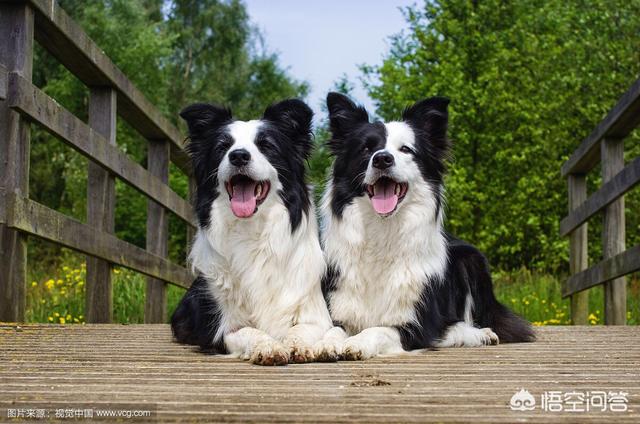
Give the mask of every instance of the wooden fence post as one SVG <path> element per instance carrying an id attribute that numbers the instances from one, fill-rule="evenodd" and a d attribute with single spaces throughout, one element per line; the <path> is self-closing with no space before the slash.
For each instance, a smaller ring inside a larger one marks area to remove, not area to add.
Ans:
<path id="1" fill-rule="evenodd" d="M 168 256 L 168 215 L 165 207 L 150 199 L 147 203 L 147 218 L 146 245 L 148 252 L 164 257 Z M 167 286 L 165 282 L 156 278 L 147 277 L 144 323 L 166 323 L 167 307 Z M 147 167 L 150 173 L 165 183 L 168 183 L 170 146 L 167 140 L 150 140 L 148 144 Z"/>
<path id="2" fill-rule="evenodd" d="M 586 222 L 570 233 L 570 273 L 573 275 L 588 268 L 588 225 Z M 580 174 L 569 174 L 568 179 L 569 207 L 570 212 L 575 209 L 587 199 L 586 175 Z M 584 325 L 588 324 L 589 293 L 587 289 L 581 292 L 575 293 L 571 296 L 571 320 L 574 325 Z"/>
<path id="3" fill-rule="evenodd" d="M 87 223 L 96 229 L 113 233 L 115 225 L 115 178 L 105 169 L 90 160 L 88 168 L 87 207 Z M 87 280 L 85 306 L 86 321 L 90 323 L 108 323 L 112 321 L 113 302 L 111 273 L 112 265 L 107 261 L 89 256 L 87 256 Z M 116 145 L 116 108 L 117 96 L 116 91 L 110 88 L 92 87 L 90 91 L 89 106 L 89 125 L 92 129 L 106 138 L 111 145 Z"/>
<path id="4" fill-rule="evenodd" d="M 26 299 L 27 236 L 0 223 L 0 321 L 25 321 Z M 19 193 L 28 198 L 28 189 L 30 141 L 29 123 L 21 118 L 19 114 L 9 108 L 6 101 L 0 101 L 0 190 Z M 32 9 L 24 3 L 11 3 L 1 2 L 0 7 L 0 62 L 8 72 L 16 72 L 29 81 L 32 77 L 34 18 Z"/>
<path id="5" fill-rule="evenodd" d="M 625 251 L 625 230 L 624 195 L 607 206 L 604 212 L 603 239 L 603 258 L 607 259 Z M 626 325 L 626 277 L 620 277 L 605 283 L 604 289 L 605 293 L 605 325 Z M 624 168 L 624 141 L 620 139 L 603 139 L 601 146 L 602 176 L 603 184 L 611 179 Z"/>

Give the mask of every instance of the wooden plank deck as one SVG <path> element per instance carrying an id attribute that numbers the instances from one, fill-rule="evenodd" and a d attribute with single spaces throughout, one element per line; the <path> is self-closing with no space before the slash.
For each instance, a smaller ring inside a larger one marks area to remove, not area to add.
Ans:
<path id="1" fill-rule="evenodd" d="M 155 422 L 190 421 L 328 422 L 349 421 L 372 422 L 520 422 L 640 422 L 640 327 L 547 327 L 538 329 L 539 342 L 531 344 L 516 344 L 470 349 L 443 349 L 412 356 L 384 358 L 361 362 L 318 363 L 280 367 L 260 367 L 236 360 L 201 354 L 172 342 L 168 325 L 21 325 L 0 324 L 0 422 L 9 421 L 7 414 L 16 410 L 45 409 L 50 414 L 46 422 L 55 421 L 55 412 L 60 410 L 99 408 L 119 410 L 150 410 L 152 416 L 133 420 Z M 549 391 L 574 392 L 611 391 L 628 393 L 627 412 L 553 412 L 541 410 L 541 395 Z M 523 387 L 534 395 L 537 403 L 533 411 L 512 411 L 509 406 L 512 395 Z M 68 418 L 59 422 L 82 421 Z M 91 422 L 101 420 L 95 414 Z"/>

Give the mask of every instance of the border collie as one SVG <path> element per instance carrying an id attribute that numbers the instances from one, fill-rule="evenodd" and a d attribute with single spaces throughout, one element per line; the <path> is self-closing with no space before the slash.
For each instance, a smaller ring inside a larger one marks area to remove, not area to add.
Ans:
<path id="1" fill-rule="evenodd" d="M 230 110 L 208 104 L 194 104 L 184 109 L 180 115 L 188 124 L 190 143 L 188 149 L 192 162 L 197 188 L 195 199 L 198 228 L 189 259 L 197 278 L 180 303 L 172 317 L 172 329 L 177 342 L 198 345 L 207 352 L 229 354 L 262 365 L 282 365 L 288 362 L 308 362 L 314 359 L 313 346 L 331 327 L 331 320 L 321 290 L 321 281 L 325 268 L 316 218 L 308 188 L 305 184 L 305 163 L 312 147 L 311 123 L 312 111 L 300 100 L 285 100 L 267 108 L 260 120 L 243 121 L 233 120 Z"/>
<path id="2" fill-rule="evenodd" d="M 448 99 L 435 97 L 418 102 L 404 111 L 401 122 L 370 122 L 367 111 L 342 94 L 330 93 L 327 99 L 332 137 L 328 144 L 335 158 L 331 177 L 321 205 L 322 225 L 322 240 L 328 267 L 323 283 L 323 291 L 336 327 L 330 330 L 324 340 L 325 356 L 340 356 L 352 360 L 433 347 L 478 346 L 509 342 L 533 341 L 534 334 L 529 324 L 497 301 L 493 293 L 490 272 L 485 256 L 474 247 L 447 234 L 443 229 L 444 197 L 443 179 L 448 148 L 446 133 L 448 117 Z"/>

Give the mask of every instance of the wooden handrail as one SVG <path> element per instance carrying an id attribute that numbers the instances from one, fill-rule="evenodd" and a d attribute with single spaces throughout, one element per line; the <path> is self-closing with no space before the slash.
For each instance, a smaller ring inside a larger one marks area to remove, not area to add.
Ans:
<path id="1" fill-rule="evenodd" d="M 87 86 L 104 86 L 114 88 L 118 94 L 118 114 L 122 117 L 145 138 L 149 140 L 169 140 L 171 144 L 171 160 L 186 173 L 190 172 L 189 161 L 183 149 L 185 139 L 176 128 L 163 115 L 135 86 L 94 41 L 67 14 L 54 0 L 27 0 L 35 12 L 35 39 Z"/>
<path id="2" fill-rule="evenodd" d="M 568 235 L 573 230 L 630 190 L 640 182 L 640 158 L 636 158 L 613 178 L 607 182 L 582 203 L 566 217 L 560 222 L 560 234 L 564 236 Z"/>
<path id="3" fill-rule="evenodd" d="M 183 147 L 184 136 L 145 97 L 73 20 L 52 0 L 0 1 L 0 164 L 0 246 L 0 321 L 23 321 L 25 313 L 27 253 L 26 235 L 32 235 L 87 254 L 86 322 L 110 322 L 112 314 L 111 268 L 116 264 L 147 275 L 145 322 L 166 322 L 166 287 L 169 283 L 188 288 L 193 277 L 189 270 L 168 260 L 168 211 L 173 213 L 187 223 L 187 232 L 192 235 L 196 225 L 191 205 L 168 186 L 170 160 L 186 173 L 192 186 L 190 165 Z M 39 125 L 88 159 L 87 224 L 80 222 L 30 199 L 28 191 L 30 124 Z M 86 124 L 31 83 L 34 39 L 43 46 L 89 88 L 89 118 Z M 115 237 L 115 180 L 117 176 L 148 197 L 146 250 Z M 131 159 L 116 145 L 116 114 L 123 118 L 147 140 L 147 170 Z"/>
<path id="4" fill-rule="evenodd" d="M 145 195 L 154 199 L 190 225 L 195 226 L 191 205 L 143 167 L 129 159 L 127 155 L 115 146 L 109 144 L 105 138 L 32 84 L 15 73 L 10 73 L 9 78 L 9 95 L 7 100 L 10 107 L 43 126 L 46 130 L 66 143 L 89 159 L 96 162 L 131 185 Z"/>
<path id="5" fill-rule="evenodd" d="M 624 161 L 624 139 L 640 122 L 640 78 L 632 85 L 595 129 L 580 145 L 563 165 L 560 173 L 568 178 L 569 204 L 569 214 L 560 223 L 560 235 L 570 236 L 570 269 L 571 275 L 562 288 L 563 297 L 572 296 L 572 320 L 574 324 L 586 324 L 588 312 L 588 293 L 584 290 L 599 284 L 605 284 L 605 324 L 626 324 L 626 282 L 624 275 L 640 269 L 640 246 L 625 250 L 624 194 L 640 183 L 640 157 L 625 166 Z M 602 238 L 604 259 L 594 266 L 588 267 L 587 230 L 587 220 L 602 210 L 604 219 Z M 603 185 L 588 198 L 586 189 L 586 174 L 601 161 Z"/>

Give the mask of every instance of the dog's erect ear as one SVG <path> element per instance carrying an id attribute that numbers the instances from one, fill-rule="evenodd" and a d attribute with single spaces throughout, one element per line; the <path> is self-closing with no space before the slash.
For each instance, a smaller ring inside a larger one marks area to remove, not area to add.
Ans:
<path id="1" fill-rule="evenodd" d="M 330 126 L 334 138 L 340 138 L 345 134 L 349 132 L 355 125 L 369 122 L 369 117 L 367 111 L 362 107 L 357 105 L 345 95 L 335 92 L 330 92 L 327 96 L 327 106 L 329 114 Z"/>
<path id="2" fill-rule="evenodd" d="M 432 97 L 416 103 L 405 110 L 402 117 L 405 122 L 407 122 L 415 128 L 424 132 L 427 140 L 436 147 L 444 151 L 448 148 L 447 140 L 446 136 L 448 120 L 448 109 L 449 99 L 444 97 Z"/>
<path id="3" fill-rule="evenodd" d="M 296 151 L 301 153 L 303 158 L 307 158 L 311 152 L 312 146 L 311 127 L 312 123 L 313 113 L 307 104 L 298 99 L 288 99 L 271 105 L 264 111 L 263 119 L 272 123 L 294 143 L 294 147 Z"/>
<path id="4" fill-rule="evenodd" d="M 180 112 L 180 116 L 186 121 L 191 139 L 201 138 L 205 133 L 231 121 L 232 117 L 230 110 L 216 105 L 201 103 L 195 103 L 185 108 Z"/>

